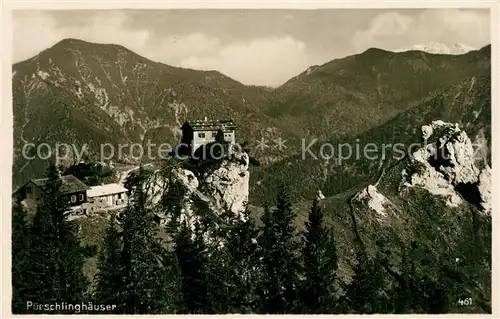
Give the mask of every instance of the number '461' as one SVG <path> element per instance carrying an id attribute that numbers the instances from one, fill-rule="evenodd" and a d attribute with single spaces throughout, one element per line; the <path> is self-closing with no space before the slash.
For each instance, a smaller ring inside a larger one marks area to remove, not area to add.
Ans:
<path id="1" fill-rule="evenodd" d="M 458 304 L 462 306 L 468 306 L 472 305 L 472 298 L 463 298 L 465 299 L 460 299 L 458 300 Z"/>

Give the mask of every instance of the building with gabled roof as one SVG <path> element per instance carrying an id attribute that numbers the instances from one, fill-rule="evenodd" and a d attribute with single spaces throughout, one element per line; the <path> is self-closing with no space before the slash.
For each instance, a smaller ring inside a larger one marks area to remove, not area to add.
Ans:
<path id="1" fill-rule="evenodd" d="M 101 212 L 125 208 L 128 201 L 127 193 L 128 189 L 117 183 L 104 184 L 90 187 L 73 175 L 60 176 L 61 184 L 59 190 L 61 194 L 67 201 L 69 205 L 68 209 L 65 213 L 72 218 L 76 218 L 81 215 L 93 212 Z M 34 214 L 45 191 L 48 178 L 40 178 L 31 180 L 13 192 L 13 199 L 20 199 L 30 214 Z"/>
<path id="2" fill-rule="evenodd" d="M 77 178 L 73 175 L 65 175 L 60 177 L 61 181 L 60 192 L 67 200 L 71 208 L 72 207 L 76 207 L 87 201 L 87 190 L 89 187 L 82 181 Z M 39 179 L 34 179 L 29 181 L 14 192 L 13 194 L 23 200 L 27 201 L 29 206 L 35 207 L 43 195 L 48 178 L 41 178 Z"/>
<path id="3" fill-rule="evenodd" d="M 66 194 L 85 191 L 89 188 L 85 183 L 73 175 L 65 175 L 60 177 L 62 183 L 60 189 L 59 189 L 61 193 Z M 45 188 L 48 178 L 41 178 L 32 180 L 33 183 L 41 189 Z"/>
<path id="4" fill-rule="evenodd" d="M 181 128 L 182 132 L 181 144 L 189 145 L 191 152 L 193 152 L 203 145 L 215 142 L 235 143 L 235 131 L 237 127 L 232 120 L 208 120 L 206 116 L 203 120 L 190 120 L 185 122 Z"/>
<path id="5" fill-rule="evenodd" d="M 127 203 L 127 193 L 128 189 L 116 183 L 112 183 L 110 184 L 106 184 L 95 186 L 90 187 L 87 191 L 87 195 L 89 203 L 89 209 L 92 211 L 115 209 L 124 207 Z"/>

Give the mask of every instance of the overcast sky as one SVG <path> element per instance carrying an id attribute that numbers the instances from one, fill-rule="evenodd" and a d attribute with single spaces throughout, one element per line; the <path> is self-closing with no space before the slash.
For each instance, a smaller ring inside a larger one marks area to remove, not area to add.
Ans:
<path id="1" fill-rule="evenodd" d="M 278 85 L 305 70 L 308 66 L 322 64 L 333 59 L 361 52 L 371 47 L 390 49 L 404 48 L 435 41 L 447 44 L 462 43 L 478 48 L 490 43 L 489 10 L 455 9 L 402 10 L 370 9 L 323 9 L 319 10 L 118 10 L 68 11 L 14 11 L 13 16 L 13 61 L 17 62 L 33 56 L 64 38 L 77 38 L 91 42 L 120 44 L 150 59 L 171 65 L 199 69 L 215 69 L 245 84 Z"/>

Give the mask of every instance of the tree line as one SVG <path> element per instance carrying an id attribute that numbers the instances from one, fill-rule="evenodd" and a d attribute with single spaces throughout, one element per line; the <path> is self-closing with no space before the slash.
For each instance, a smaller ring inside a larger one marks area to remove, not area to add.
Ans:
<path id="1" fill-rule="evenodd" d="M 371 259 L 359 248 L 357 265 L 353 266 L 355 274 L 347 285 L 340 276 L 338 246 L 333 232 L 326 224 L 321 203 L 317 200 L 313 202 L 303 233 L 297 230 L 292 202 L 285 188 L 280 190 L 275 208 L 266 207 L 261 219 L 262 225 L 258 227 L 248 211 L 241 216 L 221 216 L 228 223 L 222 223 L 211 233 L 218 240 L 208 240 L 206 218 L 190 222 L 177 220 L 175 225 L 167 226 L 169 240 L 161 239 L 153 213 L 146 205 L 147 196 L 141 186 L 146 176 L 142 171 L 134 178 L 129 206 L 118 217 L 110 216 L 98 255 L 98 272 L 91 282 L 83 274 L 84 253 L 72 223 L 64 217 L 68 204 L 59 197 L 61 183 L 55 167 L 51 166 L 47 172 L 46 190 L 31 222 L 27 222 L 26 213 L 20 202 L 14 203 L 12 224 L 12 313 L 44 313 L 27 308 L 28 301 L 44 304 L 60 302 L 73 303 L 91 302 L 97 305 L 116 305 L 109 313 L 126 314 L 207 314 L 236 313 L 289 314 L 378 313 L 441 313 L 449 311 L 468 278 L 451 263 L 436 265 L 418 253 L 424 248 L 413 245 L 405 249 L 400 273 L 391 273 L 387 266 L 387 256 L 382 253 Z M 438 267 L 439 277 L 425 276 L 429 269 Z M 433 228 L 434 220 L 419 226 Z M 337 291 L 340 286 L 343 291 L 341 295 Z M 208 215 L 203 210 L 198 215 Z"/>

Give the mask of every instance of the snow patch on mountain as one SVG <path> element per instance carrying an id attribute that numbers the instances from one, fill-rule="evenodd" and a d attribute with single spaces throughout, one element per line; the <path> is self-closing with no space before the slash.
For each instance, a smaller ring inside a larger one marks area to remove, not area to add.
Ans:
<path id="1" fill-rule="evenodd" d="M 423 51 L 428 53 L 437 54 L 442 54 L 457 55 L 464 54 L 468 52 L 476 50 L 477 49 L 467 44 L 461 43 L 447 44 L 436 42 L 431 42 L 427 44 L 418 44 L 411 47 L 401 48 L 393 50 L 391 51 L 395 52 L 416 51 Z"/>

